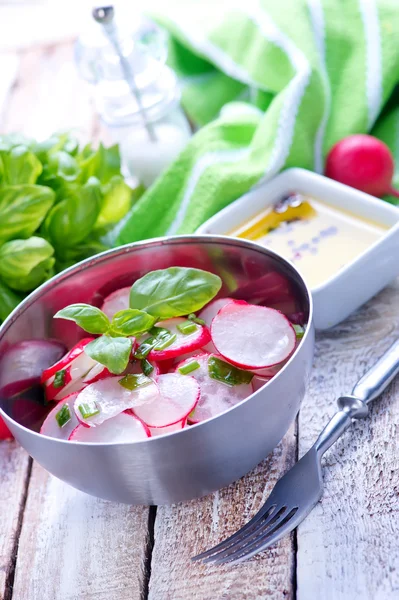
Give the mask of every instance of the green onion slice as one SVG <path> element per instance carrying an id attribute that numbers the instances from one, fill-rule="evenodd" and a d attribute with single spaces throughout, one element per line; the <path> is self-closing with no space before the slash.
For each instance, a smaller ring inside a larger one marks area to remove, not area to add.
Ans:
<path id="1" fill-rule="evenodd" d="M 253 374 L 238 368 L 214 356 L 211 356 L 208 361 L 208 370 L 210 377 L 231 386 L 250 383 L 253 377 Z"/>
<path id="2" fill-rule="evenodd" d="M 200 318 L 199 318 L 193 313 L 192 313 L 187 316 L 187 319 L 196 323 L 200 325 L 205 326 L 206 324 L 204 320 Z"/>
<path id="3" fill-rule="evenodd" d="M 192 322 L 188 320 L 177 325 L 177 329 L 184 335 L 188 335 L 194 332 L 198 329 L 195 323 Z"/>
<path id="4" fill-rule="evenodd" d="M 64 369 L 57 372 L 56 372 L 53 383 L 53 387 L 56 388 L 60 388 L 64 386 L 65 382 L 66 370 Z"/>
<path id="5" fill-rule="evenodd" d="M 62 408 L 57 412 L 55 417 L 60 428 L 64 427 L 71 419 L 71 415 L 70 410 L 67 404 L 64 404 Z"/>
<path id="6" fill-rule="evenodd" d="M 95 415 L 100 413 L 100 410 L 95 402 L 93 401 L 94 402 L 83 403 L 78 405 L 79 410 L 81 414 L 84 419 L 87 419 Z"/>
<path id="7" fill-rule="evenodd" d="M 305 330 L 302 326 L 296 324 L 292 324 L 293 327 L 295 331 L 297 339 L 300 339 L 304 336 Z"/>
<path id="8" fill-rule="evenodd" d="M 200 364 L 196 361 L 194 360 L 181 367 L 178 368 L 178 370 L 182 375 L 186 375 L 190 373 L 199 368 L 200 368 Z"/>
<path id="9" fill-rule="evenodd" d="M 138 388 L 138 387 L 148 385 L 153 381 L 148 377 L 141 374 L 128 374 L 119 380 L 119 384 L 128 390 L 132 391 Z"/>
<path id="10" fill-rule="evenodd" d="M 145 358 L 141 360 L 141 367 L 143 372 L 146 377 L 150 376 L 154 369 L 153 365 Z"/>

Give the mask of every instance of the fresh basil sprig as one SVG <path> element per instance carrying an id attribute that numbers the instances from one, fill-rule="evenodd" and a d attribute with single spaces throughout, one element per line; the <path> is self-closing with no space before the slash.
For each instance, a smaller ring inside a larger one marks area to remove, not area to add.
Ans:
<path id="1" fill-rule="evenodd" d="M 200 309 L 211 300 L 217 294 L 221 287 L 221 279 L 216 275 L 199 269 L 179 267 L 171 267 L 167 269 L 151 271 L 133 284 L 130 294 L 130 306 L 145 311 L 160 320 L 186 315 L 193 313 Z"/>
<path id="2" fill-rule="evenodd" d="M 67 320 L 73 321 L 88 333 L 96 334 L 100 334 L 108 332 L 110 328 L 110 322 L 107 316 L 99 309 L 93 306 L 82 303 L 70 305 L 54 314 L 54 318 L 61 318 Z"/>
<path id="3" fill-rule="evenodd" d="M 126 309 L 118 312 L 114 315 L 111 326 L 113 332 L 122 336 L 135 336 L 147 332 L 155 324 L 155 318 L 143 311 L 135 309 Z"/>

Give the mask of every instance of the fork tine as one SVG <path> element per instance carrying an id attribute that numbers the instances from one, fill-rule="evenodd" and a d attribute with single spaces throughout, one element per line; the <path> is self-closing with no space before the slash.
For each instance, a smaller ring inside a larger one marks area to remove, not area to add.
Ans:
<path id="1" fill-rule="evenodd" d="M 221 558 L 215 558 L 215 564 L 227 563 L 230 565 L 237 564 L 252 557 L 270 546 L 286 535 L 286 533 L 292 530 L 302 520 L 300 516 L 297 524 L 295 517 L 299 509 L 295 507 L 290 510 L 288 514 L 283 518 L 273 527 L 262 533 L 250 543 L 244 546 L 239 547 L 233 552 Z"/>
<path id="2" fill-rule="evenodd" d="M 268 535 L 280 526 L 280 523 L 284 521 L 287 515 L 287 506 L 281 506 L 272 513 L 272 518 L 268 518 L 265 523 L 259 521 L 259 525 L 247 535 L 225 549 L 204 560 L 204 562 L 211 562 L 220 563 L 230 560 L 230 557 L 234 557 L 243 552 L 254 544 L 262 537 Z"/>
<path id="3" fill-rule="evenodd" d="M 271 494 L 267 501 L 255 515 L 240 529 L 235 533 L 210 549 L 191 558 L 191 560 L 196 561 L 205 559 L 213 555 L 219 551 L 229 547 L 247 535 L 247 534 L 254 529 L 258 521 L 268 513 L 267 518 L 274 512 L 276 505 Z"/>
<path id="4" fill-rule="evenodd" d="M 266 520 L 259 519 L 254 527 L 245 534 L 231 544 L 226 548 L 221 549 L 210 557 L 204 559 L 204 562 L 209 562 L 221 560 L 238 550 L 246 546 L 268 529 L 281 521 L 286 513 L 286 506 L 281 506 L 274 509 L 271 513 L 267 515 Z"/>

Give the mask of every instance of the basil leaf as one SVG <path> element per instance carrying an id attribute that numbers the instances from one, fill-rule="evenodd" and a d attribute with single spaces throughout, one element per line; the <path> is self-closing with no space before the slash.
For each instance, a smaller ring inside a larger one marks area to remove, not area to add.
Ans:
<path id="1" fill-rule="evenodd" d="M 221 280 L 217 275 L 198 269 L 179 267 L 171 267 L 167 269 L 153 271 L 142 277 L 133 284 L 130 295 L 130 306 L 143 310 L 154 316 L 163 320 L 192 313 L 200 309 L 206 304 L 217 294 L 221 287 Z"/>
<path id="2" fill-rule="evenodd" d="M 49 278 L 52 274 L 52 268 L 55 262 L 53 257 L 54 249 L 47 241 L 42 238 L 34 236 L 26 240 L 13 240 L 6 243 L 0 248 L 0 276 L 9 287 L 18 291 L 31 291 Z"/>
<path id="3" fill-rule="evenodd" d="M 0 322 L 6 319 L 8 316 L 18 305 L 21 302 L 22 298 L 20 297 L 11 290 L 3 283 L 0 280 Z"/>
<path id="4" fill-rule="evenodd" d="M 125 370 L 128 364 L 132 348 L 132 340 L 124 337 L 112 337 L 104 335 L 85 345 L 85 353 L 93 359 L 107 367 L 110 372 L 114 374 L 120 374 Z"/>
<path id="5" fill-rule="evenodd" d="M 106 333 L 109 330 L 110 324 L 108 317 L 99 309 L 93 306 L 82 303 L 70 305 L 54 314 L 54 318 L 61 318 L 67 320 L 74 321 L 76 324 L 89 333 L 96 334 Z"/>
<path id="6" fill-rule="evenodd" d="M 116 175 L 106 184 L 102 186 L 103 197 L 102 206 L 95 227 L 97 229 L 109 227 L 119 222 L 127 213 L 131 207 L 132 203 L 133 193 L 132 189 L 126 184 L 122 176 Z"/>
<path id="7" fill-rule="evenodd" d="M 89 178 L 94 176 L 103 184 L 108 183 L 114 175 L 120 175 L 121 167 L 119 148 L 117 145 L 106 148 L 100 143 L 98 150 L 92 150 L 90 146 L 86 146 L 80 154 L 76 156 L 81 172 L 79 178 L 80 182 L 86 182 Z"/>
<path id="8" fill-rule="evenodd" d="M 237 368 L 230 364 L 214 356 L 211 356 L 208 361 L 208 370 L 210 377 L 231 386 L 250 383 L 253 377 L 253 374 Z"/>
<path id="9" fill-rule="evenodd" d="M 0 152 L 0 156 L 2 161 L 3 167 L 2 182 L 9 185 L 26 184 L 34 184 L 42 171 L 42 164 L 34 154 L 24 145 L 20 145 L 14 147 L 8 151 L 4 151 Z"/>
<path id="10" fill-rule="evenodd" d="M 35 185 L 20 185 L 16 186 L 7 186 L 0 188 L 0 244 L 17 237 L 22 238 L 30 237 L 41 224 L 55 200 L 55 195 L 53 191 L 47 187 Z"/>
<path id="11" fill-rule="evenodd" d="M 72 247 L 84 241 L 90 233 L 98 217 L 101 207 L 102 196 L 99 181 L 93 178 L 77 191 L 71 192 L 69 196 L 54 206 L 46 218 L 43 228 L 43 234 L 49 239 L 56 249 Z"/>
<path id="12" fill-rule="evenodd" d="M 146 332 L 154 325 L 155 319 L 146 312 L 135 309 L 126 309 L 117 312 L 113 317 L 111 325 L 112 331 L 122 336 L 134 336 Z"/>
<path id="13" fill-rule="evenodd" d="M 54 153 L 50 152 L 48 159 L 48 163 L 46 167 L 46 176 L 50 175 L 60 177 L 68 181 L 75 181 L 79 174 L 80 170 L 76 159 L 68 153 L 62 150 Z"/>

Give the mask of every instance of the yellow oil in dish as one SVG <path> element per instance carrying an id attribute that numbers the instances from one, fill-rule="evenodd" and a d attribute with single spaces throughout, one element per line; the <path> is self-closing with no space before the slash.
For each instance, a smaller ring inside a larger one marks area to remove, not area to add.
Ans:
<path id="1" fill-rule="evenodd" d="M 310 287 L 315 287 L 325 282 L 365 251 L 385 233 L 388 227 L 365 220 L 348 212 L 339 210 L 313 198 L 301 197 L 301 201 L 293 206 L 287 204 L 284 210 L 269 208 L 228 234 L 233 236 L 255 241 L 275 251 L 295 264 L 304 277 Z"/>

